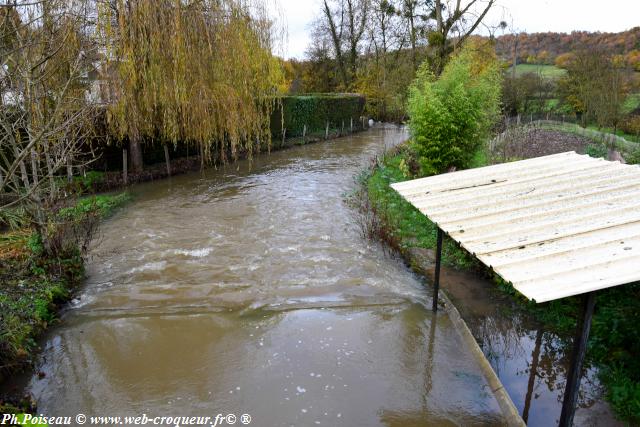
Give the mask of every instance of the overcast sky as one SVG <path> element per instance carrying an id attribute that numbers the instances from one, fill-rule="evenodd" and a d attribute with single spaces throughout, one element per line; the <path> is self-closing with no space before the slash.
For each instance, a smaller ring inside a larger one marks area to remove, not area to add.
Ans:
<path id="1" fill-rule="evenodd" d="M 601 0 L 498 0 L 499 5 L 494 8 L 486 21 L 490 23 L 505 20 L 518 31 L 535 32 L 553 31 L 558 32 L 569 32 L 576 30 L 611 32 L 623 31 L 640 25 L 640 0 L 609 0 L 605 2 Z M 285 18 L 288 32 L 288 40 L 283 48 L 285 57 L 289 58 L 294 57 L 302 59 L 308 43 L 309 24 L 321 9 L 321 0 L 279 0 L 279 5 Z"/>

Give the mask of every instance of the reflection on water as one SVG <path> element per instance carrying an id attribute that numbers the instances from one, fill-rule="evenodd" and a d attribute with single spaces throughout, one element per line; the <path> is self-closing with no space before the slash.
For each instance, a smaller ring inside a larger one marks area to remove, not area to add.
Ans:
<path id="1" fill-rule="evenodd" d="M 529 426 L 545 426 L 558 424 L 566 380 L 565 376 L 569 363 L 572 337 L 560 337 L 553 333 L 545 330 L 529 316 L 510 298 L 503 295 L 488 281 L 471 274 L 452 271 L 445 271 L 443 285 L 468 325 L 523 418 Z M 581 426 L 609 426 L 624 425 L 614 419 L 610 409 L 603 401 L 601 386 L 594 368 L 588 367 L 582 378 L 579 401 L 574 423 Z"/>
<path id="2" fill-rule="evenodd" d="M 103 225 L 101 244 L 93 249 L 86 285 L 60 324 L 48 334 L 39 368 L 45 378 L 32 377 L 29 385 L 42 413 L 60 415 L 81 413 L 103 415 L 208 415 L 220 413 L 250 413 L 256 426 L 317 425 L 378 426 L 502 425 L 500 410 L 487 384 L 446 315 L 431 315 L 429 290 L 398 260 L 387 256 L 379 246 L 363 239 L 342 196 L 354 187 L 353 175 L 375 154 L 407 137 L 403 130 L 378 128 L 352 137 L 273 153 L 247 163 L 133 187 L 134 202 Z"/>

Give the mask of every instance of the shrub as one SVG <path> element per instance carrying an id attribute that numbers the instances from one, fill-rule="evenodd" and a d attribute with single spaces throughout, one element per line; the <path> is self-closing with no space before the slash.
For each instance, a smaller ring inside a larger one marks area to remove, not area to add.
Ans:
<path id="1" fill-rule="evenodd" d="M 344 122 L 345 130 L 349 127 L 352 118 L 354 127 L 359 127 L 365 104 L 365 99 L 362 95 L 350 94 L 312 94 L 296 96 L 283 96 L 271 115 L 271 132 L 274 137 L 282 137 L 282 128 L 286 129 L 286 137 L 302 136 L 305 124 L 309 133 L 324 130 L 328 121 L 331 128 L 340 128 Z"/>
<path id="2" fill-rule="evenodd" d="M 607 147 L 603 144 L 589 144 L 586 148 L 585 153 L 591 157 L 596 158 L 602 158 L 607 159 L 608 155 L 608 151 Z"/>
<path id="3" fill-rule="evenodd" d="M 430 72 L 427 62 L 422 64 L 410 89 L 408 110 L 410 118 L 409 126 L 413 143 L 419 155 L 423 174 L 440 173 L 452 167 L 460 169 L 468 167 L 499 115 L 499 103 L 501 87 L 501 74 L 492 48 L 477 42 L 469 42 L 459 53 L 452 58 L 438 79 Z"/>

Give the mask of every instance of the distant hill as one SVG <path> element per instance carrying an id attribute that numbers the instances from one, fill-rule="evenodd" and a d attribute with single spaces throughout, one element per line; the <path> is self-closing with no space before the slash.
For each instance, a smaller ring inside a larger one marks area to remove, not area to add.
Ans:
<path id="1" fill-rule="evenodd" d="M 616 33 L 609 33 L 577 31 L 568 34 L 551 32 L 537 33 L 506 34 L 497 38 L 496 49 L 499 56 L 505 60 L 512 61 L 516 36 L 517 38 L 517 63 L 555 64 L 556 58 L 560 55 L 585 48 L 595 50 L 600 50 L 618 56 L 626 62 L 635 67 L 637 59 L 640 63 L 640 27 L 636 27 L 627 31 Z"/>

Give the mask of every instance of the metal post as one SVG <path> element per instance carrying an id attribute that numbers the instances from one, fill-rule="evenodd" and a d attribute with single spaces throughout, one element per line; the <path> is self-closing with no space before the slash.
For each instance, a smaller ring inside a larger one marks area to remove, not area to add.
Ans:
<path id="1" fill-rule="evenodd" d="M 594 310 L 595 300 L 595 292 L 590 292 L 583 295 L 583 299 L 582 318 L 578 320 L 571 359 L 569 371 L 568 373 L 559 425 L 561 427 L 568 427 L 572 426 L 576 407 L 581 376 L 581 372 L 585 354 L 591 325 L 591 321 Z"/>
<path id="2" fill-rule="evenodd" d="M 437 312 L 438 298 L 441 264 L 442 247 L 443 237 L 443 231 L 438 227 L 437 236 L 436 261 L 435 268 L 434 279 L 433 303 L 432 308 L 433 312 Z"/>

